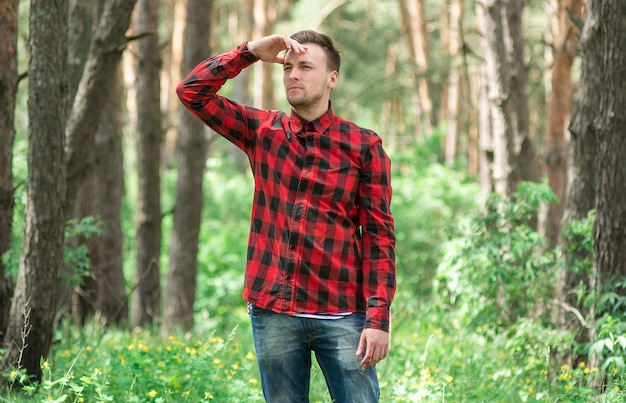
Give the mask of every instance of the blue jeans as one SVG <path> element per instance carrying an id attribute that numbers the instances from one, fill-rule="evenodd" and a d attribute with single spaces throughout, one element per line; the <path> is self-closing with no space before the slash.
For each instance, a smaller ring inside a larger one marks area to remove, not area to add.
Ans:
<path id="1" fill-rule="evenodd" d="M 316 358 L 323 373 L 333 402 L 340 403 L 376 403 L 379 398 L 379 387 L 375 367 L 364 367 L 360 364 L 362 357 L 355 355 L 365 319 L 365 314 L 354 313 L 340 319 L 318 319 L 304 318 L 275 313 L 251 306 L 250 313 L 254 340 L 264 396 L 268 403 L 309 403 L 309 394 L 311 362 L 311 352 L 315 353 Z"/>

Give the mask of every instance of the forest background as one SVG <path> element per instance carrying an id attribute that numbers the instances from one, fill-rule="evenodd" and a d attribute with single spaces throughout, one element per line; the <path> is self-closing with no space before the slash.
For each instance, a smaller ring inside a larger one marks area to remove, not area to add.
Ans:
<path id="1" fill-rule="evenodd" d="M 341 80 L 332 97 L 337 114 L 379 132 L 393 161 L 394 215 L 396 219 L 398 288 L 395 304 L 391 355 L 378 366 L 383 401 L 624 401 L 626 229 L 626 167 L 624 133 L 626 50 L 626 5 L 617 0 L 439 0 L 297 0 L 121 0 L 36 2 L 0 0 L 0 254 L 0 335 L 2 346 L 0 401 L 262 401 L 248 321 L 241 292 L 251 196 L 252 179 L 242 155 L 180 108 L 173 87 L 197 62 L 258 36 L 312 28 L 333 36 L 343 54 Z M 224 87 L 223 94 L 254 106 L 287 110 L 276 66 L 258 63 Z M 320 370 L 314 368 L 311 400 L 329 400 Z"/>

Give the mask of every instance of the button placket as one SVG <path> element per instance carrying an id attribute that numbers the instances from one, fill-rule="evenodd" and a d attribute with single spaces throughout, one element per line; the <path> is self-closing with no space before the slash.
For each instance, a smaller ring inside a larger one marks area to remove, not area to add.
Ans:
<path id="1" fill-rule="evenodd" d="M 302 134 L 304 141 L 300 143 L 305 156 L 301 161 L 300 174 L 293 207 L 289 221 L 289 233 L 287 252 L 287 263 L 284 278 L 284 286 L 282 294 L 286 304 L 296 302 L 290 300 L 295 297 L 296 293 L 294 289 L 297 282 L 297 272 L 300 259 L 298 249 L 299 245 L 302 241 L 303 229 L 305 225 L 306 209 L 306 200 L 305 193 L 309 184 L 314 158 L 314 129 L 312 125 L 307 123 L 303 129 Z"/>

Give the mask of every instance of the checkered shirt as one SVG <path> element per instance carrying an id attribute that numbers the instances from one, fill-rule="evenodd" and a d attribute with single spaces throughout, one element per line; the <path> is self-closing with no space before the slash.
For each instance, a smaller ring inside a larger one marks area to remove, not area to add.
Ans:
<path id="1" fill-rule="evenodd" d="M 254 191 L 243 296 L 249 303 L 261 308 L 284 314 L 365 312 L 366 318 L 365 327 L 390 331 L 390 308 L 396 288 L 394 220 L 390 210 L 391 196 L 390 161 L 377 134 L 336 116 L 330 103 L 328 112 L 309 123 L 292 111 L 291 116 L 279 111 L 258 109 L 242 105 L 217 94 L 224 83 L 258 60 L 247 48 L 245 43 L 231 51 L 205 60 L 193 69 L 177 87 L 177 93 L 185 107 L 212 129 L 230 141 L 247 154 L 254 177 Z"/>

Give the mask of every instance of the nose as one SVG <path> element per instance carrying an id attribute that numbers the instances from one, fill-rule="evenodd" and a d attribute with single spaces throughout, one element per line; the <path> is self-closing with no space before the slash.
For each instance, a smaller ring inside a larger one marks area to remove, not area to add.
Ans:
<path id="1" fill-rule="evenodd" d="M 294 66 L 294 68 L 291 68 L 288 72 L 288 78 L 289 80 L 298 81 L 299 79 L 299 75 L 297 70 Z"/>

